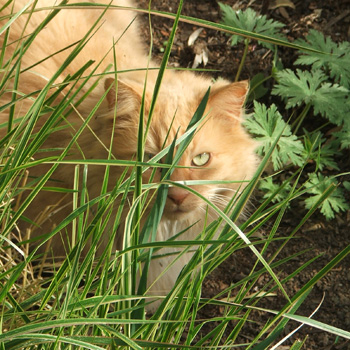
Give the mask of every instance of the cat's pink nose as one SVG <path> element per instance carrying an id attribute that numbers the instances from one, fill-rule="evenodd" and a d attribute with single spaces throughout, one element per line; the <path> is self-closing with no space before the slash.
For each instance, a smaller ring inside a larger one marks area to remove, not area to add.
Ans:
<path id="1" fill-rule="evenodd" d="M 186 198 L 189 194 L 189 192 L 185 190 L 178 188 L 170 188 L 168 192 L 168 198 L 173 202 L 178 205 L 181 205 Z"/>

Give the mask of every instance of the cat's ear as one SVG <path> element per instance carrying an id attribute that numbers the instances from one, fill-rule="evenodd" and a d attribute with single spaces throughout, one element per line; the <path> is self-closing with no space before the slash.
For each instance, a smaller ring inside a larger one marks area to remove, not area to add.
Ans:
<path id="1" fill-rule="evenodd" d="M 211 107 L 219 109 L 221 112 L 228 116 L 234 117 L 236 119 L 240 119 L 244 105 L 249 89 L 249 83 L 246 79 L 245 81 L 243 81 L 222 85 L 217 88 L 214 84 L 209 100 L 209 104 Z"/>
<path id="2" fill-rule="evenodd" d="M 116 81 L 112 78 L 107 78 L 104 82 L 104 88 L 107 93 L 106 98 L 108 105 L 109 110 L 113 110 L 118 103 L 118 114 L 127 114 L 128 111 L 133 112 L 139 109 L 141 102 L 141 97 L 139 93 L 132 87 L 125 83 L 120 80 Z M 117 88 L 117 93 L 115 92 Z"/>
<path id="3" fill-rule="evenodd" d="M 108 108 L 111 109 L 114 107 L 116 100 L 115 79 L 111 78 L 107 78 L 104 82 L 104 88 L 107 93 L 106 98 L 108 104 Z"/>

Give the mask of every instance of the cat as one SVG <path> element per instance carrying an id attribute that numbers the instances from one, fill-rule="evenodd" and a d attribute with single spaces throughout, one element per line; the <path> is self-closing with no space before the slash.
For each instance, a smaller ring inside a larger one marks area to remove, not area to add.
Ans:
<path id="1" fill-rule="evenodd" d="M 65 147 L 101 98 L 106 95 L 99 108 L 78 140 L 79 147 L 73 147 L 65 159 L 81 159 L 83 154 L 85 159 L 107 159 L 111 138 L 113 156 L 117 159 L 135 159 L 140 108 L 145 84 L 145 124 L 147 118 L 158 73 L 158 63 L 149 58 L 147 46 L 141 38 L 138 19 L 133 11 L 109 9 L 102 15 L 104 9 L 62 9 L 39 32 L 21 58 L 21 75 L 16 89 L 18 97 L 41 91 L 93 25 L 98 22 L 85 46 L 75 58 L 55 79 L 56 86 L 64 82 L 66 76 L 72 76 L 91 59 L 95 62 L 84 71 L 84 76 L 94 73 L 76 97 L 76 101 L 92 87 L 87 99 L 83 100 L 68 117 L 67 127 L 57 129 L 45 142 L 42 147 L 52 149 Z M 200 180 L 234 180 L 238 182 L 222 185 L 196 185 L 190 186 L 223 210 L 232 196 L 243 189 L 256 170 L 258 161 L 255 151 L 256 143 L 247 133 L 242 125 L 244 117 L 244 105 L 249 87 L 247 80 L 233 83 L 221 78 L 215 82 L 209 77 L 185 71 L 166 70 L 162 82 L 145 146 L 145 154 L 152 156 L 161 151 L 165 140 L 165 146 L 170 145 L 179 130 L 178 138 L 182 135 L 207 90 L 211 87 L 209 98 L 205 112 L 206 117 L 179 162 L 171 176 L 171 181 Z M 169 187 L 163 215 L 157 233 L 157 241 L 164 241 L 191 226 L 179 240 L 193 240 L 215 216 L 201 198 L 181 187 Z M 28 230 L 33 238 L 52 231 L 72 210 L 72 195 L 55 192 L 40 191 L 24 214 L 36 224 L 20 221 L 17 226 L 22 230 Z M 15 51 L 52 11 L 48 8 L 57 4 L 56 0 L 37 0 L 36 9 L 47 8 L 29 14 L 31 6 L 11 24 L 4 62 L 10 59 Z M 161 279 L 157 280 L 162 271 L 175 258 L 170 256 L 152 260 L 148 277 L 149 286 L 153 283 L 150 294 L 162 295 L 172 288 L 179 273 L 192 256 L 188 253 L 182 256 Z M 74 165 L 61 164 L 46 185 L 73 189 Z M 104 168 L 96 165 L 89 165 L 87 187 L 90 199 L 100 195 L 104 174 Z M 55 236 L 48 246 L 39 247 L 41 252 L 49 249 L 56 257 L 64 255 L 69 251 L 64 232 Z M 115 235 L 114 249 L 122 249 L 123 227 L 113 234 L 109 224 L 97 250 L 102 253 L 111 234 Z M 33 95 L 16 103 L 15 118 L 21 118 L 29 109 L 35 99 Z M 1 17 L 19 12 L 26 4 L 27 0 L 15 0 L 2 10 Z M 124 168 L 116 166 L 110 169 L 109 191 L 122 175 Z M 11 101 L 14 82 L 10 78 L 6 84 L 6 92 L 1 95 L 1 106 Z M 32 178 L 40 176 L 50 168 L 49 164 L 31 168 L 29 173 Z M 111 4 L 131 7 L 136 6 L 131 0 L 116 0 Z M 109 65 L 113 65 L 116 60 L 117 81 L 114 74 L 103 75 Z M 0 123 L 8 122 L 9 108 L 0 112 Z M 47 113 L 38 120 L 35 130 L 39 130 L 50 115 Z M 54 104 L 64 99 L 73 81 L 56 98 Z M 160 250 L 160 254 L 177 250 L 167 248 Z M 0 26 L 5 24 L 9 17 L 1 19 Z M 56 88 L 51 88 L 47 96 L 54 94 Z M 4 34 L 0 39 L 0 48 L 4 42 Z M 4 137 L 6 133 L 2 127 L 0 136 Z M 97 1 L 108 5 L 110 0 Z M 80 86 L 80 82 L 73 87 L 73 92 Z M 157 172 L 154 182 L 160 179 Z M 123 213 L 124 220 L 127 213 L 126 208 Z M 144 180 L 147 184 L 148 171 Z M 115 211 L 119 208 L 116 202 Z M 14 64 L 14 59 L 8 67 Z"/>

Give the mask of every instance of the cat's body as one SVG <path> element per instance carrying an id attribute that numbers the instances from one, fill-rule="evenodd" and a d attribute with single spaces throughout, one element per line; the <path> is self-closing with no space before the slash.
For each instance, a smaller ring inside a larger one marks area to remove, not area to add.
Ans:
<path id="1" fill-rule="evenodd" d="M 161 149 L 170 126 L 173 121 L 166 145 L 170 144 L 178 129 L 182 135 L 210 84 L 212 88 L 206 111 L 208 116 L 178 164 L 189 167 L 175 169 L 171 180 L 249 180 L 256 169 L 257 159 L 254 152 L 255 144 L 242 128 L 242 108 L 248 89 L 247 82 L 232 84 L 223 80 L 212 84 L 210 79 L 187 72 L 167 71 L 163 79 L 145 149 L 146 154 L 157 154 Z M 57 79 L 56 83 L 61 83 L 68 74 L 72 75 L 90 59 L 96 62 L 84 72 L 85 77 L 100 63 L 94 74 L 103 73 L 108 65 L 114 63 L 113 40 L 117 42 L 115 46 L 117 70 L 126 72 L 118 74 L 117 117 L 112 149 L 116 159 L 132 159 L 136 152 L 139 111 L 146 74 L 146 70 L 130 71 L 137 68 L 156 67 L 154 62 L 149 62 L 145 46 L 140 37 L 134 12 L 121 10 L 108 10 L 87 45 Z M 46 27 L 42 29 L 22 59 L 21 70 L 30 67 L 40 60 L 44 61 L 22 74 L 17 90 L 24 94 L 43 89 L 46 83 L 60 67 L 74 47 L 44 60 L 47 57 L 82 39 L 101 15 L 102 10 L 66 9 L 57 14 Z M 158 233 L 157 240 L 165 240 L 189 226 L 196 223 L 181 239 L 193 240 L 202 230 L 206 220 L 206 204 L 199 198 L 180 188 L 171 187 Z M 41 192 L 36 198 L 25 214 L 41 226 L 30 226 L 33 236 L 49 232 L 72 211 L 72 198 L 58 193 Z M 71 113 L 68 120 L 73 126 L 56 132 L 45 142 L 43 148 L 65 147 L 100 98 L 114 81 L 114 74 L 100 79 L 99 83 L 86 100 L 77 107 L 78 113 Z M 89 126 L 108 148 L 113 130 L 114 107 L 116 96 L 113 86 Z M 22 33 L 28 15 L 21 15 L 11 26 L 9 43 L 13 42 L 6 50 L 5 61 L 11 56 L 16 46 L 16 40 L 34 31 L 50 11 L 46 10 L 33 13 L 24 33 Z M 78 140 L 80 149 L 73 148 L 68 158 L 81 160 L 81 150 L 86 159 L 107 159 L 108 152 L 90 131 L 86 130 Z M 237 190 L 243 188 L 244 184 L 192 186 L 194 189 L 222 208 Z M 188 254 L 178 261 L 153 289 L 154 294 L 163 293 L 171 288 L 179 272 L 192 254 Z M 60 165 L 47 186 L 73 188 L 74 165 Z M 100 194 L 105 169 L 100 166 L 89 166 L 88 183 L 89 198 L 94 198 Z M 146 119 L 158 71 L 151 69 L 148 73 L 145 104 L 146 108 Z M 154 281 L 173 258 L 169 257 L 152 262 L 149 279 Z M 20 119 L 30 107 L 33 101 L 28 98 L 16 105 L 15 116 Z M 51 246 L 56 255 L 65 254 L 65 248 L 58 234 Z M 120 167 L 111 167 L 111 188 L 124 170 Z M 110 234 L 116 234 L 116 248 L 120 249 L 122 233 L 122 228 L 116 233 L 106 232 L 105 242 Z M 55 5 L 55 0 L 38 0 L 37 8 Z M 38 176 L 49 168 L 41 166 L 31 169 L 31 176 Z M 14 12 L 18 12 L 26 4 L 26 0 L 15 0 Z M 5 105 L 12 98 L 10 93 L 1 96 L 1 105 Z M 9 110 L 0 113 L 0 123 L 7 121 Z M 91 78 L 77 99 L 98 79 Z M 114 1 L 117 5 L 132 6 L 131 1 Z M 44 212 L 46 207 L 54 207 L 53 212 L 49 216 Z M 1 15 L 10 14 L 10 5 Z M 11 91 L 13 82 L 9 81 L 7 88 Z M 37 123 L 39 128 L 45 119 Z M 215 216 L 209 213 L 209 221 Z M 2 128 L 0 137 L 5 135 Z M 105 248 L 103 242 L 99 250 Z"/>

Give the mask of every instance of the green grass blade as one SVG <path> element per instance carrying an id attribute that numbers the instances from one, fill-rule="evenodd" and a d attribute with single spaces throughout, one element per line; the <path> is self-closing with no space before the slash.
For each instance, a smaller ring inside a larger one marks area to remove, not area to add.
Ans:
<path id="1" fill-rule="evenodd" d="M 2 35 L 12 24 L 16 19 L 20 16 L 32 5 L 33 1 L 34 0 L 32 0 L 28 2 L 21 10 L 11 17 L 9 21 L 5 23 L 5 25 L 1 28 L 0 29 L 0 35 Z"/>
<path id="2" fill-rule="evenodd" d="M 305 47 L 301 45 L 294 44 L 287 41 L 278 39 L 238 28 L 233 27 L 222 24 L 209 21 L 188 16 L 181 15 L 179 18 L 179 21 L 206 28 L 213 29 L 230 34 L 239 35 L 247 38 L 261 41 L 269 43 L 276 45 L 289 47 L 297 50 L 301 50 L 318 53 L 324 53 L 309 47 Z M 177 14 L 161 11 L 151 10 L 147 10 L 136 8 L 131 9 L 137 12 L 149 14 L 161 17 L 172 19 L 176 21 Z M 77 4 L 71 3 L 65 6 L 66 9 L 71 8 L 71 9 L 80 8 L 85 5 L 92 6 L 99 8 L 105 8 L 107 5 L 99 4 L 81 3 Z M 110 6 L 111 9 L 130 9 L 122 6 L 111 5 Z"/>

